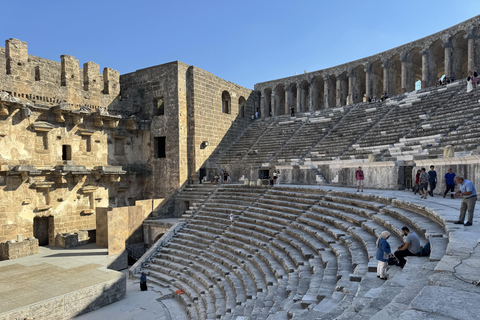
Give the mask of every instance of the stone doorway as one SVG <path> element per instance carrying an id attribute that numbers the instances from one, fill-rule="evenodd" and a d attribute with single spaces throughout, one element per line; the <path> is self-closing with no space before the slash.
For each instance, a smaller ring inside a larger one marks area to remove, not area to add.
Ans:
<path id="1" fill-rule="evenodd" d="M 410 190 L 409 189 L 413 190 L 414 185 L 415 181 L 413 180 L 413 176 L 412 174 L 414 166 L 404 166 L 404 175 L 403 173 L 404 179 L 404 186 L 406 190 Z"/>
<path id="2" fill-rule="evenodd" d="M 38 238 L 39 244 L 40 246 L 44 246 L 49 245 L 50 219 L 50 217 L 36 217 L 34 218 L 33 229 L 33 235 L 37 240 Z"/>
<path id="3" fill-rule="evenodd" d="M 207 174 L 206 173 L 206 168 L 200 168 L 199 173 L 199 180 L 201 184 L 204 178 L 204 176 L 205 178 Z"/>
<path id="4" fill-rule="evenodd" d="M 268 179 L 270 170 L 268 169 L 262 169 L 258 170 L 258 179 Z"/>

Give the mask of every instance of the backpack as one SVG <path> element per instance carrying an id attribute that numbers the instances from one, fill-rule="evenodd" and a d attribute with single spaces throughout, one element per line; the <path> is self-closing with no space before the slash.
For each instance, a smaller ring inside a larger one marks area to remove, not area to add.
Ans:
<path id="1" fill-rule="evenodd" d="M 426 246 L 423 246 L 421 251 L 419 252 L 418 256 L 429 256 L 431 251 L 430 242 L 428 242 L 424 245 Z"/>

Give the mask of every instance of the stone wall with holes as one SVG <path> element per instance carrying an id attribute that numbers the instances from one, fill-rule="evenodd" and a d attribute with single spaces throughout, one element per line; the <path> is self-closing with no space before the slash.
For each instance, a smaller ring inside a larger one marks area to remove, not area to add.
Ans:
<path id="1" fill-rule="evenodd" d="M 142 156 L 142 161 L 138 161 L 137 164 L 143 166 L 150 174 L 146 180 L 144 189 L 146 198 L 153 198 L 164 197 L 171 194 L 185 182 L 187 168 L 186 143 L 187 135 L 185 122 L 186 116 L 186 107 L 184 101 L 185 89 L 179 86 L 179 78 L 188 66 L 178 61 L 139 70 L 121 76 L 122 104 L 127 108 L 146 115 L 151 121 L 150 130 L 142 135 L 142 143 L 136 142 L 134 137 L 128 147 L 128 154 L 136 153 Z M 161 137 L 165 137 L 165 153 L 160 152 L 158 142 Z M 128 155 L 124 158 L 128 163 L 132 163 L 132 159 Z"/>
<path id="2" fill-rule="evenodd" d="M 254 112 L 254 99 L 251 90 L 220 78 L 192 65 L 188 70 L 186 82 L 187 89 L 189 133 L 193 133 L 189 138 L 189 169 L 191 181 L 198 182 L 200 168 L 206 167 L 207 161 L 212 160 L 239 137 L 251 122 L 251 116 Z M 227 104 L 222 98 L 228 97 Z"/>
<path id="3" fill-rule="evenodd" d="M 109 68 L 105 68 L 100 73 L 100 66 L 93 62 L 86 62 L 80 69 L 79 62 L 74 56 L 62 55 L 59 62 L 45 59 L 28 54 L 28 47 L 27 43 L 17 39 L 7 39 L 5 43 L 5 48 L 0 48 L 0 91 L 7 91 L 17 98 L 34 103 L 46 105 L 54 105 L 64 101 L 73 109 L 77 109 L 81 106 L 86 106 L 93 110 L 104 108 L 114 113 L 126 112 L 118 106 L 120 86 L 119 81 L 119 72 Z"/>

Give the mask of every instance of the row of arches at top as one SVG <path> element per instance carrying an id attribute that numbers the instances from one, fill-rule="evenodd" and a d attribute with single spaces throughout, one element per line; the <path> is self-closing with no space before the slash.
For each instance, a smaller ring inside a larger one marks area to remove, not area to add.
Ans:
<path id="1" fill-rule="evenodd" d="M 416 83 L 421 83 L 422 88 L 433 86 L 444 75 L 448 77 L 453 76 L 458 79 L 467 77 L 470 71 L 474 70 L 474 61 L 480 62 L 480 44 L 476 49 L 474 39 L 480 38 L 480 29 L 475 38 L 468 38 L 465 31 L 461 31 L 447 41 L 437 40 L 431 43 L 427 48 L 415 47 L 401 54 L 396 54 L 386 59 L 379 59 L 371 63 L 362 64 L 338 74 L 314 76 L 300 82 L 288 79 L 272 88 L 266 88 L 261 91 L 260 110 L 263 115 L 280 115 L 288 113 L 291 107 L 295 107 L 297 112 L 311 111 L 349 104 L 362 102 L 364 98 L 369 96 L 379 98 L 385 93 L 389 96 L 397 95 L 405 92 L 414 91 Z"/>

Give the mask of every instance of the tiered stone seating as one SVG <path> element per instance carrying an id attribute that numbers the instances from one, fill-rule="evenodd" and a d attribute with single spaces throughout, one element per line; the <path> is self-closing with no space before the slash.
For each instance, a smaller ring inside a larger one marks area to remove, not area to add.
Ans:
<path id="1" fill-rule="evenodd" d="M 479 123 L 480 117 L 480 106 L 479 102 L 480 96 L 480 92 L 475 90 L 467 94 L 462 84 L 462 89 L 457 97 L 451 101 L 448 105 L 443 108 L 442 116 L 438 121 L 437 127 L 445 126 L 451 128 L 440 138 L 440 142 L 436 145 L 428 148 L 428 154 L 432 156 L 438 157 L 442 155 L 445 146 L 451 145 L 458 154 L 469 155 L 470 152 L 477 149 L 480 145 L 477 140 L 480 138 L 480 127 Z"/>
<path id="2" fill-rule="evenodd" d="M 377 196 L 301 186 L 282 186 L 269 189 L 229 185 L 222 185 L 197 210 L 186 216 L 187 224 L 166 247 L 159 248 L 154 259 L 144 265 L 155 283 L 184 291 L 179 297 L 192 319 L 301 319 L 308 315 L 309 319 L 326 319 L 356 317 L 355 311 L 364 316 L 382 312 L 370 306 L 373 293 L 394 299 L 403 293 L 407 285 L 416 279 L 433 273 L 433 267 L 444 255 L 448 241 L 444 227 L 422 210 L 394 200 Z M 431 242 L 433 251 L 430 259 L 409 257 L 405 272 L 395 269 L 390 270 L 391 279 L 384 282 L 368 271 L 376 271 L 375 242 L 382 230 L 389 230 L 393 236 L 389 240 L 393 249 L 402 242 L 400 229 L 404 225 L 417 232 L 424 243 L 428 237 Z M 234 212 L 235 222 L 231 223 L 229 215 Z M 410 270 L 409 265 L 416 266 L 417 271 Z M 401 275 L 413 276 L 411 280 Z M 415 287 L 414 293 L 422 288 Z M 402 279 L 402 285 L 395 284 Z"/>
<path id="3" fill-rule="evenodd" d="M 258 138 L 260 136 L 266 131 L 269 126 L 273 121 L 273 118 L 269 117 L 264 119 L 258 119 L 253 122 L 246 131 L 234 145 L 224 153 L 221 157 L 217 162 L 220 166 L 222 165 L 236 163 L 243 157 L 245 156 L 247 152 L 252 146 Z"/>
<path id="4" fill-rule="evenodd" d="M 399 102 L 389 104 L 391 109 L 389 113 L 375 126 L 362 137 L 353 148 L 359 151 L 363 150 L 363 157 L 360 151 L 357 155 L 357 158 L 366 158 L 369 153 L 376 153 L 383 154 L 384 151 L 389 149 L 403 137 L 423 123 L 424 119 L 435 113 L 439 106 L 447 102 L 455 93 L 459 86 L 455 86 L 452 88 L 434 88 L 419 92 L 413 92 L 406 94 L 405 98 Z M 387 160 L 393 156 L 398 156 L 390 151 L 386 156 Z"/>
<path id="5" fill-rule="evenodd" d="M 276 155 L 275 158 L 280 162 L 293 162 L 297 161 L 301 158 L 321 139 L 336 125 L 348 109 L 348 107 L 341 107 L 328 110 L 316 111 L 300 129 L 286 144 Z"/>
<path id="6" fill-rule="evenodd" d="M 247 154 L 242 160 L 243 163 L 260 164 L 269 160 L 292 136 L 308 119 L 308 116 L 295 117 L 283 116 L 279 116 L 266 132 L 260 136 L 256 143 L 251 148 Z"/>
<path id="7" fill-rule="evenodd" d="M 310 153 L 311 160 L 322 160 L 326 158 L 329 159 L 342 155 L 353 143 L 376 123 L 384 114 L 387 110 L 386 104 L 381 102 L 377 102 L 373 103 L 363 103 L 353 107 L 339 122 L 336 127 L 315 146 Z M 347 158 L 351 158 L 349 155 Z"/>

